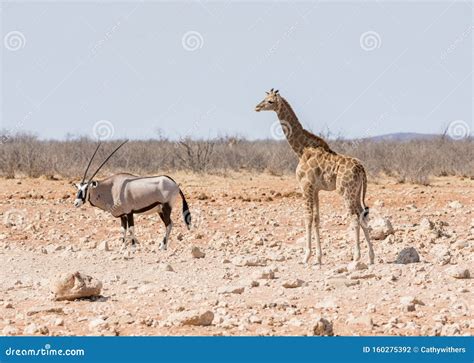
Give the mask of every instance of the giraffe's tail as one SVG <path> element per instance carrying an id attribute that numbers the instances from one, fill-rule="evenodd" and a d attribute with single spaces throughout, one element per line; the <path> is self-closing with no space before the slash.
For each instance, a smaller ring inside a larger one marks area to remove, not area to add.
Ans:
<path id="1" fill-rule="evenodd" d="M 364 227 L 368 228 L 369 216 L 369 208 L 365 203 L 365 197 L 367 189 L 367 178 L 364 170 L 362 174 L 362 183 L 360 192 L 361 204 L 362 210 L 359 216 L 359 220 L 361 225 Z"/>

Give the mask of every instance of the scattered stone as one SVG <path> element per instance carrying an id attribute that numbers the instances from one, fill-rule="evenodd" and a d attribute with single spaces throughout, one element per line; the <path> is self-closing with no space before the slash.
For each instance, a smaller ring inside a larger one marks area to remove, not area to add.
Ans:
<path id="1" fill-rule="evenodd" d="M 367 315 L 362 315 L 355 317 L 350 318 L 352 319 L 348 319 L 348 323 L 350 324 L 366 326 L 366 327 L 371 328 L 374 326 L 371 316 L 366 314 Z"/>
<path id="2" fill-rule="evenodd" d="M 356 285 L 360 284 L 360 281 L 357 279 L 337 278 L 331 278 L 326 281 L 327 285 L 334 288 L 347 287 L 355 286 Z"/>
<path id="3" fill-rule="evenodd" d="M 368 268 L 366 264 L 360 261 L 353 261 L 347 265 L 347 271 L 357 271 L 364 270 Z"/>
<path id="4" fill-rule="evenodd" d="M 62 318 L 56 318 L 54 321 L 54 325 L 57 326 L 63 326 L 64 324 L 64 319 Z"/>
<path id="5" fill-rule="evenodd" d="M 373 304 L 368 304 L 366 310 L 367 312 L 371 313 L 375 313 L 376 311 L 376 306 Z"/>
<path id="6" fill-rule="evenodd" d="M 108 241 L 104 240 L 105 241 L 100 242 L 97 247 L 97 249 L 98 249 L 102 251 L 110 251 L 110 250 L 109 246 Z"/>
<path id="7" fill-rule="evenodd" d="M 91 332 L 102 331 L 106 330 L 109 328 L 109 324 L 103 319 L 101 318 L 97 318 L 92 320 L 89 322 L 89 329 Z"/>
<path id="8" fill-rule="evenodd" d="M 31 316 L 40 313 L 51 313 L 62 314 L 64 313 L 63 308 L 59 307 L 41 307 L 37 308 L 34 308 L 27 311 L 26 314 L 27 316 Z"/>
<path id="9" fill-rule="evenodd" d="M 365 271 L 355 271 L 350 275 L 350 279 L 354 280 L 363 279 L 367 279 L 372 278 L 376 276 L 374 273 L 372 273 Z"/>
<path id="10" fill-rule="evenodd" d="M 90 276 L 82 274 L 79 271 L 74 273 L 69 273 L 63 274 L 51 282 L 51 289 L 54 294 L 55 300 L 73 300 L 81 298 L 88 298 L 96 296 L 99 296 L 102 288 L 102 282 Z"/>
<path id="11" fill-rule="evenodd" d="M 448 205 L 449 208 L 454 209 L 459 209 L 463 208 L 463 206 L 459 201 L 455 200 L 455 201 L 450 202 Z"/>
<path id="12" fill-rule="evenodd" d="M 223 286 L 218 289 L 218 293 L 221 294 L 241 294 L 244 292 L 245 288 L 246 287 L 240 286 Z"/>
<path id="13" fill-rule="evenodd" d="M 418 305 L 425 305 L 425 303 L 421 300 L 415 297 L 411 296 L 405 296 L 400 298 L 400 303 L 403 305 L 411 305 L 409 304 Z"/>
<path id="14" fill-rule="evenodd" d="M 273 269 L 271 268 L 266 268 L 256 273 L 255 276 L 256 279 L 268 279 L 268 280 L 276 278 L 275 277 L 275 273 Z"/>
<path id="15" fill-rule="evenodd" d="M 7 309 L 11 309 L 13 308 L 13 304 L 10 302 L 5 302 L 3 305 L 3 307 Z"/>
<path id="16" fill-rule="evenodd" d="M 319 318 L 316 323 L 313 327 L 312 329 L 312 333 L 316 336 L 332 336 L 334 335 L 333 328 L 333 324 L 328 320 L 324 318 Z"/>
<path id="17" fill-rule="evenodd" d="M 372 239 L 377 240 L 381 240 L 385 239 L 388 235 L 394 234 L 394 230 L 390 220 L 389 219 L 385 217 L 386 218 L 379 218 L 375 219 L 371 226 L 371 230 L 370 235 Z"/>
<path id="18" fill-rule="evenodd" d="M 3 329 L 2 331 L 2 335 L 5 336 L 11 336 L 18 335 L 18 329 L 15 327 L 10 325 L 6 325 Z"/>
<path id="19" fill-rule="evenodd" d="M 287 280 L 283 281 L 282 286 L 285 288 L 297 288 L 302 286 L 304 282 L 303 280 L 299 279 L 293 279 L 291 280 Z"/>
<path id="20" fill-rule="evenodd" d="M 457 279 L 469 279 L 470 277 L 470 272 L 468 268 L 460 266 L 453 266 L 446 269 L 446 273 L 450 276 Z"/>
<path id="21" fill-rule="evenodd" d="M 191 249 L 191 254 L 193 258 L 203 258 L 205 257 L 205 253 L 200 250 L 197 246 L 193 246 Z"/>
<path id="22" fill-rule="evenodd" d="M 236 266 L 242 266 L 240 267 L 247 266 L 251 267 L 254 266 L 264 266 L 266 265 L 265 261 L 260 260 L 258 257 L 254 256 L 237 256 L 233 258 L 232 258 L 231 262 Z"/>
<path id="23" fill-rule="evenodd" d="M 186 326 L 184 325 L 199 326 L 207 326 L 211 325 L 214 318 L 214 313 L 208 310 L 192 310 L 188 311 L 184 311 L 176 313 L 171 314 L 167 319 L 171 324 L 175 325 L 179 325 Z"/>
<path id="24" fill-rule="evenodd" d="M 30 324 L 26 326 L 23 332 L 23 335 L 34 335 L 38 333 L 41 333 L 40 328 L 40 326 L 39 326 L 34 323 L 30 323 Z M 43 331 L 48 329 L 46 328 L 48 327 L 43 326 L 42 325 Z M 45 328 L 47 329 L 44 329 Z"/>
<path id="25" fill-rule="evenodd" d="M 420 229 L 424 231 L 429 231 L 433 230 L 435 225 L 432 221 L 425 217 L 420 222 Z"/>
<path id="26" fill-rule="evenodd" d="M 409 247 L 405 248 L 401 251 L 400 252 L 397 257 L 395 263 L 400 264 L 404 264 L 415 263 L 420 262 L 420 258 L 418 253 L 416 249 L 413 247 Z"/>
<path id="27" fill-rule="evenodd" d="M 451 259 L 451 255 L 450 251 L 448 247 L 444 245 L 437 245 L 431 249 L 430 253 L 435 257 L 435 261 L 440 265 L 446 265 L 450 263 Z"/>
<path id="28" fill-rule="evenodd" d="M 173 267 L 169 264 L 161 264 L 160 266 L 160 270 L 170 272 L 174 272 L 174 271 Z"/>

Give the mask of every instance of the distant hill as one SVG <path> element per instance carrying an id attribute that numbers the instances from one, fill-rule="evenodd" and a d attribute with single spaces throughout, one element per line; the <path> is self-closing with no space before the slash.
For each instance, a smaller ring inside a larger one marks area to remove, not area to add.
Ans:
<path id="1" fill-rule="evenodd" d="M 376 136 L 368 138 L 369 139 L 373 141 L 400 141 L 423 140 L 428 140 L 432 139 L 439 138 L 442 136 L 438 134 L 432 134 L 412 133 L 408 132 L 404 133 L 402 132 L 400 133 L 394 133 Z"/>

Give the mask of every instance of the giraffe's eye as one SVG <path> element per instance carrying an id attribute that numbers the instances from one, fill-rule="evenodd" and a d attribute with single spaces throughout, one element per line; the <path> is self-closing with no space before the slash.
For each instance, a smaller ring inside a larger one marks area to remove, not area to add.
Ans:
<path id="1" fill-rule="evenodd" d="M 268 101 L 268 103 L 273 104 L 275 102 L 271 101 Z"/>

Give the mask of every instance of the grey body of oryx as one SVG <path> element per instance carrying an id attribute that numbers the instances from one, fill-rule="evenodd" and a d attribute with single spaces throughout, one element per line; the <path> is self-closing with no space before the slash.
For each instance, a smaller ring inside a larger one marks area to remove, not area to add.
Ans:
<path id="1" fill-rule="evenodd" d="M 92 180 L 103 165 L 124 143 L 122 143 L 102 164 L 88 181 L 85 180 L 88 169 L 100 145 L 96 149 L 87 168 L 81 183 L 76 185 L 78 190 L 74 206 L 79 207 L 88 201 L 93 206 L 110 213 L 115 217 L 121 219 L 123 236 L 122 240 L 125 242 L 127 231 L 131 232 L 133 246 L 137 241 L 134 235 L 134 214 L 158 212 L 166 228 L 166 233 L 160 245 L 160 249 L 167 249 L 169 237 L 173 224 L 171 220 L 171 212 L 178 196 L 181 195 L 183 206 L 182 210 L 184 221 L 189 229 L 191 224 L 191 217 L 185 197 L 178 184 L 168 176 L 159 176 L 141 177 L 126 173 L 115 174 L 105 179 L 98 181 Z"/>

